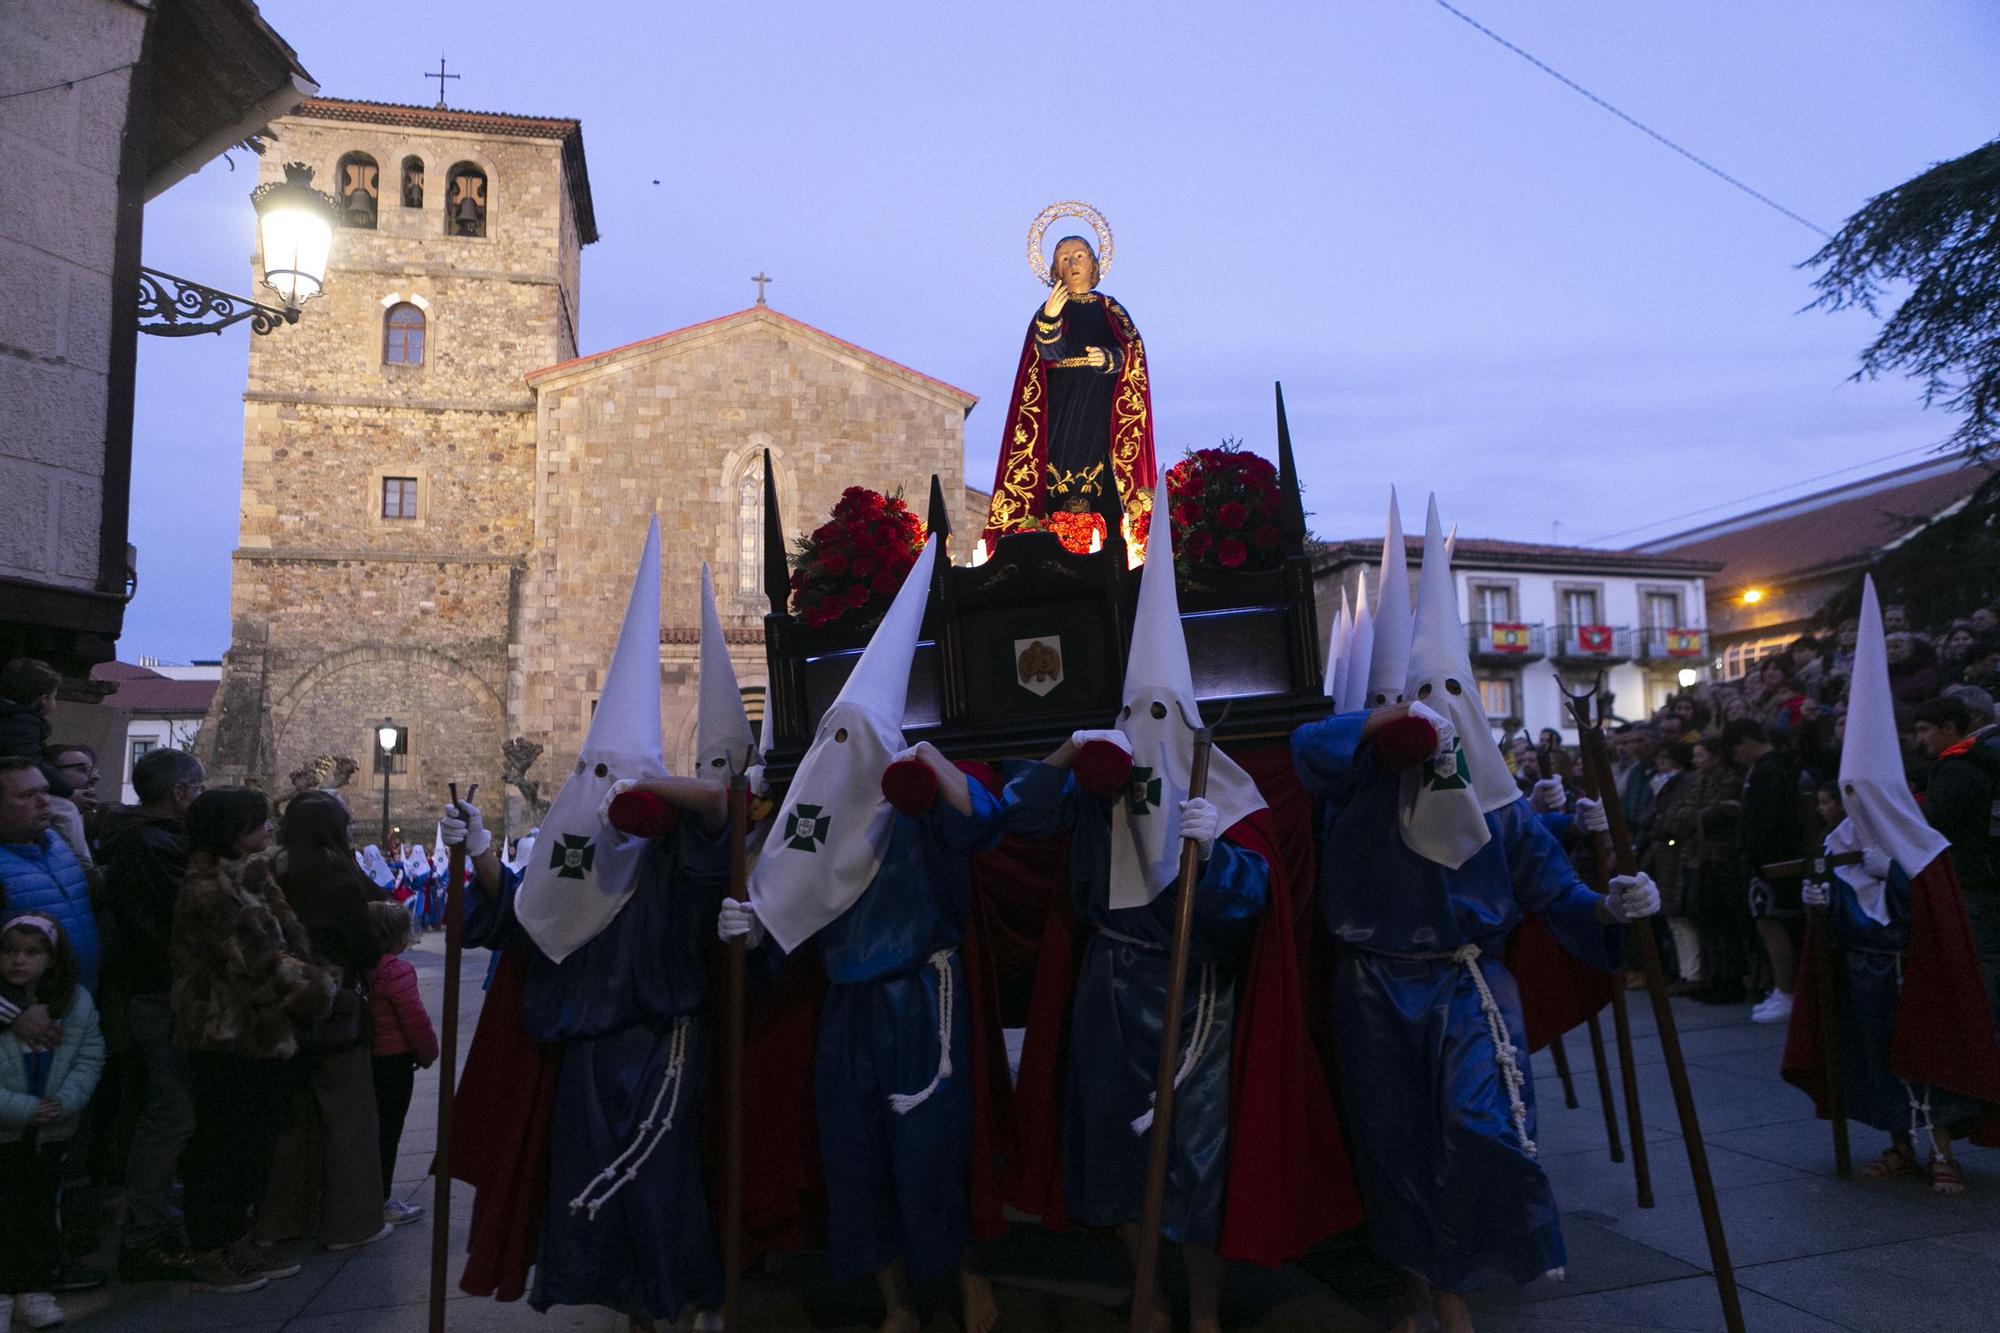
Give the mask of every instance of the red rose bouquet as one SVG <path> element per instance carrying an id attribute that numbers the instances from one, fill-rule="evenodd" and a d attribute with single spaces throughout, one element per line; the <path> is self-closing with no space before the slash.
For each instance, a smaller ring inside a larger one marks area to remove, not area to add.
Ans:
<path id="1" fill-rule="evenodd" d="M 925 545 L 925 526 L 898 494 L 886 495 L 860 486 L 845 489 L 828 522 L 798 541 L 790 583 L 792 612 L 810 629 L 849 619 L 862 623 L 882 615 Z"/>
<path id="2" fill-rule="evenodd" d="M 1278 521 L 1280 491 L 1275 466 L 1264 458 L 1240 449 L 1232 440 L 1219 447 L 1192 451 L 1169 471 L 1166 486 L 1171 499 L 1171 526 L 1176 563 L 1184 573 L 1197 566 L 1258 570 L 1278 567 L 1280 560 Z"/>

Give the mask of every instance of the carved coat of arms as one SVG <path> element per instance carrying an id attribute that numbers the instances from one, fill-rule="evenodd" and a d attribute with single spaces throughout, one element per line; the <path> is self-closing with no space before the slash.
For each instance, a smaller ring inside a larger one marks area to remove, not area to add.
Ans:
<path id="1" fill-rule="evenodd" d="M 1064 681 L 1064 672 L 1060 637 L 1039 637 L 1015 641 L 1017 683 L 1038 696 L 1045 696 Z"/>

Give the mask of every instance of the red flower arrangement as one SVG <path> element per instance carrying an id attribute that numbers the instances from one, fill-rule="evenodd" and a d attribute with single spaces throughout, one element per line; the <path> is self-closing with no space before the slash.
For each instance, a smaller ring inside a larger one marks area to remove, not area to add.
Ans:
<path id="1" fill-rule="evenodd" d="M 864 622 L 882 614 L 924 547 L 925 527 L 898 494 L 886 495 L 860 486 L 845 489 L 828 522 L 798 541 L 790 583 L 792 612 L 809 628 L 819 628 L 853 616 Z"/>
<path id="2" fill-rule="evenodd" d="M 1280 491 L 1275 467 L 1266 459 L 1240 449 L 1232 440 L 1219 447 L 1192 451 L 1167 473 L 1167 489 L 1171 497 L 1171 525 L 1176 562 L 1184 572 L 1197 563 L 1230 570 L 1275 568 L 1280 560 L 1278 518 Z"/>

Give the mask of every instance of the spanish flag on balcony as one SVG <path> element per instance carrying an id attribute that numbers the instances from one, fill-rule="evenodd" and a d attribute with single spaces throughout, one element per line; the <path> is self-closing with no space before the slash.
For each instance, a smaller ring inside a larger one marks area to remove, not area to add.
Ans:
<path id="1" fill-rule="evenodd" d="M 1596 625 L 1577 625 L 1574 632 L 1577 650 L 1582 653 L 1596 655 L 1607 655 L 1613 651 L 1614 633 L 1612 626 Z"/>
<path id="2" fill-rule="evenodd" d="M 1691 657 L 1700 657 L 1703 653 L 1703 632 L 1699 629 L 1668 629 L 1665 635 L 1667 656 L 1676 658 Z"/>
<path id="3" fill-rule="evenodd" d="M 1497 653 L 1524 653 L 1529 651 L 1531 644 L 1530 627 L 1524 623 L 1496 623 L 1490 625 L 1490 642 L 1492 650 Z"/>

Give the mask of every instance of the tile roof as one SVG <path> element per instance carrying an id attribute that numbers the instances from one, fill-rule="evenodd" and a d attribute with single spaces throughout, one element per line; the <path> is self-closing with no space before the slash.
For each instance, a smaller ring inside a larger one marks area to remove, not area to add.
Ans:
<path id="1" fill-rule="evenodd" d="M 206 713 L 219 684 L 217 680 L 175 680 L 144 667 L 122 662 L 105 662 L 92 668 L 92 680 L 116 682 L 116 688 L 101 702 L 139 716 L 177 715 L 200 716 Z"/>
<path id="2" fill-rule="evenodd" d="M 762 320 L 773 322 L 804 333 L 902 377 L 912 378 L 961 401 L 967 413 L 978 402 L 977 395 L 873 352 L 769 307 L 754 305 L 743 310 L 529 372 L 525 377 L 531 385 L 562 372 L 572 371 L 605 362 L 639 350 L 655 347 L 728 325 Z"/>
<path id="3" fill-rule="evenodd" d="M 1452 543 L 1454 567 L 1494 569 L 1529 568 L 1607 572 L 1620 570 L 1697 577 L 1708 577 L 1719 567 L 1712 561 L 1679 553 L 1655 554 L 1615 549 L 1462 537 Z M 1383 543 L 1379 537 L 1317 543 L 1313 556 L 1316 570 L 1356 563 L 1379 562 Z M 1405 550 L 1413 567 L 1421 563 L 1424 540 L 1422 536 L 1405 534 Z"/>
<path id="4" fill-rule="evenodd" d="M 1862 567 L 1879 551 L 1896 543 L 1920 523 L 1944 512 L 1965 499 L 1995 472 L 1992 466 L 1967 466 L 1955 459 L 1930 460 L 1645 543 L 1637 551 L 1720 562 L 1723 577 L 1730 585 L 1776 583 Z"/>

